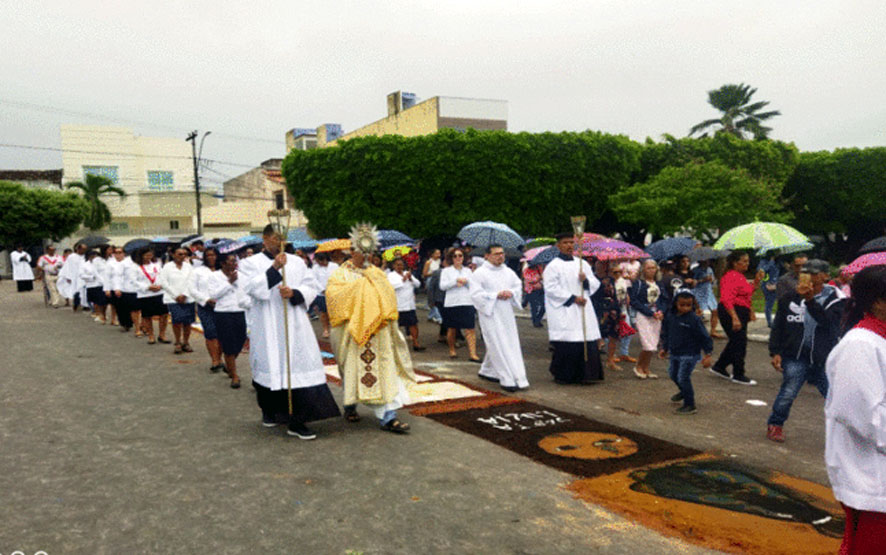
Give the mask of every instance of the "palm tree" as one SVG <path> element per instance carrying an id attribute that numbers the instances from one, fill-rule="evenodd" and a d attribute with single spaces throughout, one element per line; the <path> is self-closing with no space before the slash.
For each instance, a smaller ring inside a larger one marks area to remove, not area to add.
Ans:
<path id="1" fill-rule="evenodd" d="M 97 230 L 102 228 L 106 225 L 111 222 L 112 217 L 109 209 L 105 203 L 101 201 L 100 196 L 108 194 L 116 194 L 123 198 L 126 194 L 125 191 L 118 187 L 114 186 L 112 181 L 106 177 L 97 175 L 87 174 L 85 177 L 85 183 L 81 182 L 72 182 L 67 184 L 66 187 L 79 189 L 83 191 L 83 196 L 89 205 L 88 212 L 83 224 L 91 230 Z"/>
<path id="2" fill-rule="evenodd" d="M 722 127 L 715 132 L 726 132 L 740 138 L 745 138 L 745 132 L 749 133 L 756 139 L 765 139 L 772 128 L 764 126 L 762 122 L 781 113 L 776 110 L 765 112 L 758 112 L 768 105 L 769 101 L 762 101 L 751 104 L 751 98 L 757 90 L 743 83 L 738 85 L 730 84 L 724 85 L 718 89 L 708 91 L 708 103 L 723 113 L 719 119 L 710 119 L 702 122 L 692 127 L 688 135 L 692 135 L 718 123 Z"/>

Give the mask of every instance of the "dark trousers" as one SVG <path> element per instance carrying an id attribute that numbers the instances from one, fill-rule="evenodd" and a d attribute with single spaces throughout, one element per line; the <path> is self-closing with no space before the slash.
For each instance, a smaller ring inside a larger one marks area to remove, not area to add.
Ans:
<path id="1" fill-rule="evenodd" d="M 668 372 L 671 379 L 679 388 L 683 398 L 683 402 L 684 406 L 691 407 L 695 407 L 694 390 L 691 381 L 691 375 L 695 367 L 700 359 L 699 355 L 687 355 L 683 356 L 671 354 Z"/>
<path id="2" fill-rule="evenodd" d="M 745 375 L 745 361 L 747 346 L 747 325 L 750 318 L 750 309 L 740 306 L 733 306 L 741 324 L 741 328 L 737 331 L 733 330 L 731 315 L 721 303 L 717 309 L 721 324 L 728 337 L 728 342 L 714 366 L 725 371 L 728 366 L 732 365 L 733 369 L 732 373 L 733 377 L 740 377 Z"/>
<path id="3" fill-rule="evenodd" d="M 133 324 L 131 316 L 131 313 L 134 309 L 125 293 L 118 297 L 113 293 L 110 298 L 110 302 L 115 308 L 117 312 L 117 316 L 120 326 L 126 329 L 131 328 Z"/>
<path id="4" fill-rule="evenodd" d="M 545 308 L 544 289 L 539 289 L 529 293 L 526 295 L 530 308 L 531 319 L 534 327 L 542 327 L 542 318 L 545 312 Z"/>

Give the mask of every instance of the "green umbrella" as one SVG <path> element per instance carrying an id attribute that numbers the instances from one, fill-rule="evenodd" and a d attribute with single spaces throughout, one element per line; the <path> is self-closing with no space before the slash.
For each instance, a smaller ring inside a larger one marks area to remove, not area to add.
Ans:
<path id="1" fill-rule="evenodd" d="M 552 237 L 536 237 L 527 242 L 527 244 L 523 247 L 527 250 L 534 248 L 545 246 L 552 245 L 556 243 L 556 239 Z"/>
<path id="2" fill-rule="evenodd" d="M 757 222 L 733 228 L 724 233 L 712 248 L 720 250 L 725 249 L 733 250 L 750 249 L 766 252 L 776 250 L 787 252 L 793 250 L 806 250 L 813 246 L 807 237 L 794 228 L 784 224 L 768 222 Z"/>

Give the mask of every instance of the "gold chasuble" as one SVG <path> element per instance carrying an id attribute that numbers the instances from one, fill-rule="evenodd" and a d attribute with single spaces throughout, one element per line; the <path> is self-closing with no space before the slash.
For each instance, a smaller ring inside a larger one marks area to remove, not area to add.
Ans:
<path id="1" fill-rule="evenodd" d="M 348 260 L 330 276 L 326 290 L 327 307 L 331 328 L 331 341 L 343 382 L 345 405 L 361 404 L 380 405 L 392 402 L 400 390 L 399 377 L 411 382 L 415 381 L 411 358 L 406 342 L 396 324 L 398 316 L 395 292 L 384 273 L 377 267 L 358 268 Z"/>

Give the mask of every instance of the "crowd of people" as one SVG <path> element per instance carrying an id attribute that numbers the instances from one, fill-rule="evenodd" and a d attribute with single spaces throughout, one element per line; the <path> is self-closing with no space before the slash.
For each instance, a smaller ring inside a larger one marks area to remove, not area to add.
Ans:
<path id="1" fill-rule="evenodd" d="M 149 245 L 128 255 L 119 246 L 77 247 L 59 256 L 51 245 L 35 264 L 20 247 L 11 254 L 18 292 L 32 290 L 33 266 L 40 268 L 49 305 L 86 311 L 99 324 L 114 324 L 151 344 L 171 342 L 175 354 L 191 352 L 192 326 L 199 317 L 212 372 L 226 371 L 233 389 L 241 386 L 236 359 L 248 345 L 252 375 L 264 426 L 287 425 L 289 434 L 308 440 L 317 436 L 306 423 L 342 414 L 331 395 L 311 317 L 318 316 L 342 374 L 345 419 L 358 422 L 357 404 L 369 405 L 383 430 L 407 434 L 410 426 L 398 418 L 397 410 L 408 402 L 407 385 L 415 380 L 410 351 L 424 351 L 419 335 L 415 291 L 426 287 L 430 321 L 437 322 L 451 358 L 466 344 L 469 360 L 479 364 L 478 376 L 512 392 L 529 387 L 515 312 L 528 305 L 533 327 L 546 327 L 552 355 L 549 370 L 557 385 L 602 383 L 605 370 L 621 370 L 620 363 L 629 362 L 638 380 L 658 378 L 649 368 L 654 355 L 669 359 L 668 375 L 678 389 L 670 400 L 680 405 L 675 412 L 684 416 L 697 411 L 691 376 L 699 362 L 714 374 L 741 385 L 755 386 L 745 369 L 749 324 L 757 318 L 751 299 L 759 287 L 763 295 L 772 367 L 784 376 L 767 421 L 767 439 L 785 442 L 784 426 L 800 389 L 808 381 L 826 398 L 826 461 L 834 490 L 853 526 L 846 537 L 860 545 L 884 527 L 878 515 L 886 511 L 886 484 L 867 480 L 872 469 L 886 470 L 886 266 L 869 267 L 851 278 L 844 274 L 833 280 L 828 262 L 794 254 L 785 272 L 775 258 L 762 259 L 753 278 L 748 280 L 750 256 L 742 251 L 730 253 L 719 281 L 710 262 L 691 265 L 687 255 L 659 264 L 654 259 L 601 261 L 574 255 L 575 239 L 569 232 L 556 236 L 557 256 L 545 265 L 524 265 L 521 277 L 507 265 L 504 247 L 490 244 L 481 257 L 460 246 L 431 250 L 424 264 L 398 257 L 388 264 L 377 252 L 370 227 L 354 228 L 350 252 L 321 253 L 283 252 L 280 236 L 270 226 L 264 230 L 262 251 L 242 256 L 200 246 L 175 248 L 164 265 Z M 716 360 L 712 357 L 719 324 L 728 339 Z M 633 336 L 640 341 L 638 358 L 629 356 Z M 478 350 L 477 323 L 486 348 L 482 359 Z"/>

